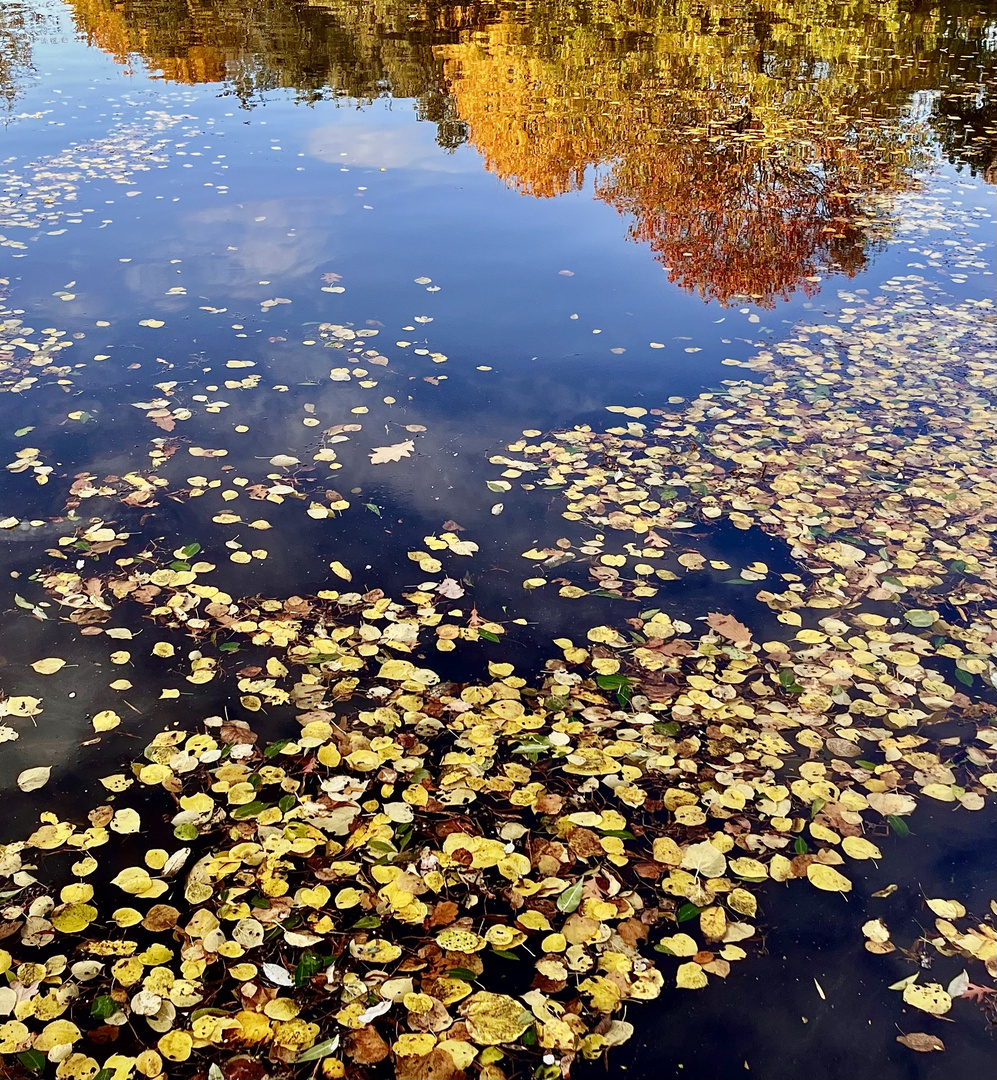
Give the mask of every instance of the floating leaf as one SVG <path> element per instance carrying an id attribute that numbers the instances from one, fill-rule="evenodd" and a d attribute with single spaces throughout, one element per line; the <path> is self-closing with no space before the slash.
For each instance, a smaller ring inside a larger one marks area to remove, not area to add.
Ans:
<path id="1" fill-rule="evenodd" d="M 411 455 L 416 445 L 412 440 L 406 440 L 397 444 L 373 448 L 370 454 L 370 460 L 372 464 L 379 464 L 398 461 Z"/>
<path id="2" fill-rule="evenodd" d="M 49 657 L 34 662 L 30 665 L 38 674 L 47 675 L 55 674 L 65 666 L 66 662 L 63 658 Z"/>
<path id="3" fill-rule="evenodd" d="M 941 1039 L 936 1036 L 920 1032 L 915 1032 L 897 1036 L 896 1041 L 913 1050 L 919 1052 L 945 1051 L 946 1047 Z"/>
<path id="4" fill-rule="evenodd" d="M 30 792 L 41 788 L 48 782 L 51 772 L 51 767 L 45 766 L 38 766 L 22 771 L 17 777 L 16 783 L 22 792 Z"/>

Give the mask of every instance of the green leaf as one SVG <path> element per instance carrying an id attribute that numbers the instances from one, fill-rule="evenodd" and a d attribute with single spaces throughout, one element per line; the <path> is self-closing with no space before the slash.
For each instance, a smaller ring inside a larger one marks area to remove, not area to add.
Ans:
<path id="1" fill-rule="evenodd" d="M 178 839 L 188 841 L 196 839 L 199 834 L 198 829 L 193 824 L 185 823 L 175 827 L 174 832 L 174 836 Z"/>
<path id="2" fill-rule="evenodd" d="M 973 675 L 970 673 L 960 668 L 956 667 L 954 673 L 957 680 L 963 684 L 969 686 L 973 685 Z"/>
<path id="3" fill-rule="evenodd" d="M 549 740 L 546 736 L 535 735 L 529 737 L 517 746 L 512 749 L 511 753 L 537 754 L 550 750 L 551 744 Z"/>
<path id="4" fill-rule="evenodd" d="M 340 1044 L 340 1036 L 337 1035 L 332 1038 L 324 1041 L 313 1046 L 304 1052 L 297 1058 L 295 1063 L 301 1063 L 319 1060 L 336 1052 Z"/>
<path id="5" fill-rule="evenodd" d="M 910 829 L 906 822 L 900 817 L 896 815 L 889 815 L 885 818 L 889 826 L 899 837 L 904 838 L 910 836 Z"/>
<path id="6" fill-rule="evenodd" d="M 625 830 L 601 830 L 604 836 L 614 837 L 626 840 L 635 840 L 636 838 L 632 832 Z"/>
<path id="7" fill-rule="evenodd" d="M 34 426 L 27 426 L 15 430 L 14 435 L 16 437 L 22 437 L 27 434 L 34 430 Z"/>
<path id="8" fill-rule="evenodd" d="M 394 846 L 379 840 L 370 840 L 368 845 L 371 849 L 385 853 L 393 853 L 395 850 Z"/>
<path id="9" fill-rule="evenodd" d="M 18 1054 L 17 1059 L 24 1067 L 34 1072 L 39 1073 L 44 1071 L 46 1063 L 46 1056 L 40 1052 L 32 1049 Z"/>
<path id="10" fill-rule="evenodd" d="M 299 987 L 314 975 L 328 966 L 332 961 L 332 957 L 323 957 L 307 950 L 301 957 L 295 969 L 294 977 L 295 985 Z"/>
<path id="11" fill-rule="evenodd" d="M 933 612 L 923 609 L 912 609 L 904 613 L 904 619 L 911 625 L 918 627 L 929 627 L 936 621 L 936 617 Z"/>
<path id="12" fill-rule="evenodd" d="M 653 947 L 654 951 L 667 955 L 672 956 L 676 955 L 669 947 L 662 942 L 659 942 Z"/>
<path id="13" fill-rule="evenodd" d="M 821 811 L 826 804 L 826 800 L 819 798 L 815 798 L 811 805 L 810 813 L 811 819 L 815 818 L 817 814 Z"/>
<path id="14" fill-rule="evenodd" d="M 197 542 L 193 542 L 180 549 L 182 555 L 185 559 L 192 557 L 200 552 L 202 546 Z"/>
<path id="15" fill-rule="evenodd" d="M 371 929 L 380 927 L 381 921 L 379 917 L 371 915 L 362 917 L 353 924 L 353 927 L 359 929 Z"/>
<path id="16" fill-rule="evenodd" d="M 807 854 L 809 850 L 805 840 L 801 837 L 797 837 L 794 842 L 794 852 L 797 854 Z"/>
<path id="17" fill-rule="evenodd" d="M 803 693 L 803 687 L 798 684 L 796 680 L 795 673 L 790 669 L 785 668 L 780 670 L 779 675 L 779 681 L 784 692 L 791 693 Z"/>
<path id="18" fill-rule="evenodd" d="M 856 759 L 856 765 L 871 772 L 875 771 L 876 767 L 875 763 L 862 759 Z"/>
<path id="19" fill-rule="evenodd" d="M 264 749 L 264 758 L 272 758 L 279 754 L 282 749 L 290 743 L 291 739 L 283 739 L 270 744 Z"/>
<path id="20" fill-rule="evenodd" d="M 692 903 L 685 903 L 679 907 L 676 913 L 676 918 L 678 923 L 684 923 L 698 917 L 703 909 Z"/>
<path id="21" fill-rule="evenodd" d="M 581 879 L 563 891 L 558 897 L 556 901 L 556 905 L 559 910 L 566 913 L 574 912 L 579 906 L 581 902 L 583 893 L 583 880 Z"/>
<path id="22" fill-rule="evenodd" d="M 366 503 L 364 507 L 377 516 L 381 518 L 381 508 L 376 505 L 372 503 Z"/>
<path id="23" fill-rule="evenodd" d="M 478 629 L 479 637 L 487 641 L 496 643 L 500 640 L 497 635 L 490 631 Z"/>
<path id="24" fill-rule="evenodd" d="M 284 813 L 292 809 L 297 803 L 297 797 L 291 793 L 282 797 L 278 802 L 278 808 Z"/>
<path id="25" fill-rule="evenodd" d="M 653 724 L 653 733 L 668 736 L 674 736 L 679 734 L 681 727 L 679 723 L 674 721 L 664 722 L 659 721 Z"/>
<path id="26" fill-rule="evenodd" d="M 99 995 L 94 1000 L 91 1006 L 91 1015 L 98 1019 L 105 1019 L 119 1011 L 119 1005 L 113 998 L 108 995 Z"/>
<path id="27" fill-rule="evenodd" d="M 201 1007 L 193 1010 L 190 1016 L 190 1021 L 195 1021 L 200 1018 L 206 1016 L 226 1016 L 226 1010 L 216 1007 Z"/>
<path id="28" fill-rule="evenodd" d="M 190 564 L 184 561 L 174 560 L 169 564 L 169 568 L 177 572 L 184 572 L 190 570 Z"/>
<path id="29" fill-rule="evenodd" d="M 234 820 L 243 820 L 254 816 L 260 813 L 271 805 L 260 800 L 255 800 L 249 803 L 239 806 L 233 811 L 231 815 Z"/>
<path id="30" fill-rule="evenodd" d="M 219 646 L 219 651 L 229 653 L 233 653 L 239 651 L 240 645 L 236 642 L 226 642 Z"/>
<path id="31" fill-rule="evenodd" d="M 493 949 L 492 954 L 508 960 L 519 960 L 520 958 L 516 953 L 508 950 Z"/>
<path id="32" fill-rule="evenodd" d="M 478 976 L 473 972 L 467 969 L 458 967 L 449 970 L 442 978 L 460 979 L 466 981 L 472 982 L 476 980 Z"/>
<path id="33" fill-rule="evenodd" d="M 627 675 L 614 674 L 610 675 L 598 675 L 596 678 L 597 685 L 603 689 L 615 690 L 621 687 L 629 685 L 630 681 Z"/>

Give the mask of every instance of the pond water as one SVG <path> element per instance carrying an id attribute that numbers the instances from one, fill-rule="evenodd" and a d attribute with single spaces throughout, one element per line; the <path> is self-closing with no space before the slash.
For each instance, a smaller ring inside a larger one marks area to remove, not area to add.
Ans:
<path id="1" fill-rule="evenodd" d="M 526 1076 L 735 1077 L 978 1080 L 994 1076 L 994 659 L 997 652 L 995 238 L 997 19 L 978 2 L 601 1 L 448 3 L 383 0 L 7 0 L 0 11 L 0 562 L 0 789 L 3 793 L 0 932 L 13 959 L 0 988 L 0 1076 Z M 339 834 L 357 868 L 308 850 L 278 924 L 281 893 L 246 880 L 222 895 L 222 953 L 187 931 L 132 929 L 123 904 L 217 910 L 184 876 L 205 856 L 303 815 L 274 799 L 250 813 L 176 822 L 179 795 L 229 790 L 218 761 L 241 761 L 235 722 L 248 722 L 294 781 L 321 777 L 325 812 L 354 808 Z M 137 977 L 17 965 L 139 935 L 182 949 L 192 991 L 135 1003 Z M 295 1013 L 271 1004 L 280 979 L 218 973 L 254 950 L 230 937 L 253 911 L 274 915 L 257 959 L 297 972 Z M 100 807 L 137 806 L 141 828 L 120 821 L 82 869 L 76 840 L 19 846 L 47 811 L 83 830 L 108 824 Z M 221 715 L 217 744 L 144 779 L 129 768 L 159 731 L 195 733 Z M 440 846 L 450 829 L 524 852 L 524 871 L 456 857 Z M 365 898 L 310 904 L 308 883 L 350 878 Z M 121 890 L 110 878 L 143 865 L 164 886 Z M 414 908 L 382 894 L 398 874 L 422 896 Z M 147 851 L 193 849 L 173 877 Z M 843 836 L 876 843 L 876 858 L 838 855 Z M 451 923 L 480 945 L 449 949 L 435 938 Z M 90 903 L 78 927 L 52 906 Z M 695 862 L 711 847 L 742 872 Z M 947 1007 L 910 990 L 937 982 Z M 445 973 L 467 993 L 440 1001 Z M 898 1043 L 913 1031 L 945 1048 Z M 250 1039 L 248 1013 L 270 1028 Z"/>

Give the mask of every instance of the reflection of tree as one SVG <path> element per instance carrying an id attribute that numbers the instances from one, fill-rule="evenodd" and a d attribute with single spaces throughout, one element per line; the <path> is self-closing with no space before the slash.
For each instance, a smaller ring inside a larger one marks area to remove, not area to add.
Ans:
<path id="1" fill-rule="evenodd" d="M 988 24 L 982 15 L 957 19 L 942 5 L 909 12 L 896 0 L 874 5 L 857 0 L 829 6 L 821 0 L 720 0 L 706 7 L 695 0 L 649 3 L 632 0 L 588 0 L 566 20 L 547 4 L 503 8 L 499 19 L 472 38 L 444 48 L 448 86 L 488 167 L 524 193 L 547 197 L 580 187 L 587 168 L 596 167 L 595 193 L 633 220 L 629 235 L 650 245 L 675 281 L 721 301 L 784 296 L 828 266 L 854 273 L 883 229 L 890 194 L 909 187 L 926 157 L 929 129 L 911 120 L 907 106 L 916 91 L 963 87 L 969 66 L 988 62 L 982 46 Z M 965 141 L 949 140 L 956 154 L 966 158 Z"/>
<path id="2" fill-rule="evenodd" d="M 868 239 L 858 177 L 848 162 L 824 161 L 818 169 L 745 143 L 720 152 L 699 142 L 692 141 L 668 155 L 669 167 L 645 168 L 641 162 L 621 162 L 608 181 L 597 183 L 597 193 L 619 211 L 632 215 L 631 238 L 647 243 L 666 266 L 670 280 L 725 302 L 750 295 L 763 302 L 778 296 L 785 297 L 802 282 L 807 293 L 815 289 L 809 280 L 826 264 L 853 274 L 863 266 Z"/>
<path id="3" fill-rule="evenodd" d="M 711 0 L 475 0 L 462 4 L 420 0 L 188 0 L 71 0 L 81 30 L 124 62 L 138 54 L 174 81 L 224 81 L 245 101 L 272 87 L 294 87 L 303 99 L 332 94 L 367 99 L 386 94 L 418 99 L 420 116 L 437 124 L 440 144 L 451 148 L 469 137 L 492 170 L 521 192 L 542 197 L 578 189 L 593 168 L 597 195 L 633 220 L 629 235 L 648 244 L 676 282 L 721 301 L 785 296 L 828 266 L 854 273 L 883 231 L 891 195 L 911 185 L 933 134 L 950 158 L 994 178 L 994 20 L 969 3 L 947 0 Z"/>
<path id="4" fill-rule="evenodd" d="M 113 54 L 123 64 L 140 58 L 167 80 L 184 83 L 223 82 L 247 104 L 269 89 L 292 88 L 305 100 L 333 94 L 368 100 L 385 94 L 421 99 L 426 118 L 445 125 L 454 119 L 442 83 L 442 64 L 433 57 L 433 44 L 450 39 L 448 25 L 406 19 L 401 3 L 286 0 L 114 0 L 71 0 L 77 26 L 90 42 Z"/>
<path id="5" fill-rule="evenodd" d="M 0 97 L 9 107 L 17 97 L 20 89 L 20 82 L 26 74 L 33 70 L 32 59 L 32 41 L 46 21 L 44 14 L 32 10 L 22 3 L 11 0 L 11 2 L 0 4 Z"/>

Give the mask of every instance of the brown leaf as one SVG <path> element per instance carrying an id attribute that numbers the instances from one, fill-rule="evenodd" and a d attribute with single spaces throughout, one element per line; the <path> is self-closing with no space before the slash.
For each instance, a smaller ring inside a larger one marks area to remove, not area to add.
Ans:
<path id="1" fill-rule="evenodd" d="M 592 830 L 577 826 L 572 828 L 567 838 L 569 846 L 573 853 L 582 858 L 586 858 L 603 855 L 603 850 L 599 836 Z"/>
<path id="2" fill-rule="evenodd" d="M 267 1074 L 267 1067 L 263 1064 L 243 1055 L 239 1055 L 228 1059 L 225 1065 L 225 1074 L 226 1080 L 264 1080 Z"/>
<path id="3" fill-rule="evenodd" d="M 896 1041 L 917 1052 L 945 1051 L 945 1046 L 941 1039 L 936 1036 L 921 1032 L 916 1032 L 896 1037 Z"/>
<path id="4" fill-rule="evenodd" d="M 389 1047 L 387 1043 L 373 1027 L 369 1026 L 350 1033 L 346 1040 L 346 1052 L 357 1064 L 374 1064 L 381 1061 L 389 1055 Z"/>
<path id="5" fill-rule="evenodd" d="M 456 1067 L 451 1057 L 442 1049 L 436 1048 L 428 1055 L 417 1057 L 400 1057 L 395 1061 L 394 1072 L 396 1080 L 459 1080 L 467 1074 Z"/>
<path id="6" fill-rule="evenodd" d="M 451 901 L 441 901 L 434 906 L 430 917 L 430 926 L 446 926 L 453 922 L 457 917 L 459 909 L 457 904 Z"/>
<path id="7" fill-rule="evenodd" d="M 750 642 L 751 638 L 751 630 L 732 616 L 715 612 L 709 614 L 706 619 L 707 625 L 733 643 Z"/>
<path id="8" fill-rule="evenodd" d="M 160 933 L 175 926 L 180 916 L 179 910 L 167 904 L 157 904 L 150 908 L 141 924 L 144 928 L 152 932 Z"/>

